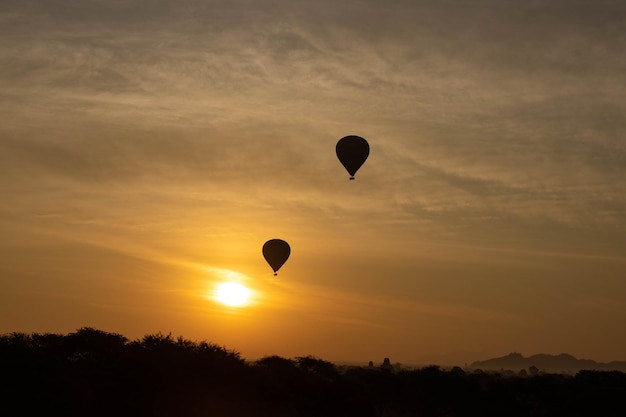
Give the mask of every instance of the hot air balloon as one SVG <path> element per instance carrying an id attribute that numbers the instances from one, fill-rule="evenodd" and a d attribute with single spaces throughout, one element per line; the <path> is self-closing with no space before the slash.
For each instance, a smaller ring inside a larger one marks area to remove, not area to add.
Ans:
<path id="1" fill-rule="evenodd" d="M 355 180 L 354 176 L 359 168 L 361 167 L 368 157 L 369 153 L 369 143 L 363 138 L 358 136 L 350 135 L 351 136 L 346 136 L 339 140 L 336 146 L 336 154 L 342 164 L 350 175 L 350 180 Z"/>
<path id="2" fill-rule="evenodd" d="M 276 276 L 277 272 L 290 256 L 290 248 L 289 244 L 285 241 L 280 239 L 271 239 L 264 244 L 262 249 L 263 255 L 268 264 L 271 266 L 274 272 L 274 276 Z"/>

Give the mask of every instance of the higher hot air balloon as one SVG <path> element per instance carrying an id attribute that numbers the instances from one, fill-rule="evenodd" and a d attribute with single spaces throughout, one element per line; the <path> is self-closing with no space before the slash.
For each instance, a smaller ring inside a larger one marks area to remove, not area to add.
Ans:
<path id="1" fill-rule="evenodd" d="M 363 138 L 358 136 L 350 135 L 351 136 L 346 136 L 339 140 L 336 146 L 336 154 L 342 164 L 350 175 L 350 180 L 355 180 L 354 176 L 359 168 L 361 167 L 368 157 L 369 153 L 369 143 Z"/>
<path id="2" fill-rule="evenodd" d="M 262 249 L 263 255 L 268 264 L 271 266 L 274 272 L 274 276 L 276 276 L 277 272 L 290 256 L 290 248 L 289 244 L 285 241 L 280 239 L 271 239 L 264 244 Z"/>

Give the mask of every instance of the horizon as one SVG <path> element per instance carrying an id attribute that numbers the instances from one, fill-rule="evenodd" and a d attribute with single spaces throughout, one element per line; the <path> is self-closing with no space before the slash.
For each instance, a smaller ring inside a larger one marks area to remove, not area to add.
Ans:
<path id="1" fill-rule="evenodd" d="M 406 362 L 401 362 L 393 360 L 393 358 L 387 357 L 359 361 L 353 360 L 332 359 L 319 357 L 311 354 L 303 354 L 290 357 L 285 357 L 275 354 L 271 354 L 253 358 L 245 357 L 236 349 L 228 346 L 216 344 L 213 341 L 205 339 L 201 340 L 193 340 L 185 338 L 184 335 L 177 335 L 172 332 L 159 332 L 151 334 L 145 334 L 139 337 L 130 338 L 120 333 L 114 332 L 110 332 L 88 326 L 84 326 L 72 332 L 66 333 L 44 332 L 43 333 L 37 332 L 27 333 L 18 331 L 3 333 L 0 336 L 8 336 L 14 334 L 25 334 L 31 336 L 35 335 L 54 334 L 64 336 L 76 334 L 82 330 L 92 330 L 109 334 L 114 334 L 119 335 L 125 338 L 127 343 L 139 342 L 144 338 L 148 336 L 160 335 L 176 340 L 181 339 L 190 341 L 197 344 L 205 342 L 209 344 L 214 344 L 228 351 L 241 355 L 241 359 L 246 362 L 253 363 L 268 357 L 278 356 L 286 359 L 293 360 L 299 357 L 311 357 L 327 361 L 339 366 L 365 366 L 371 362 L 376 366 L 383 363 L 387 358 L 393 366 L 399 365 L 405 368 L 416 368 L 434 366 L 445 368 L 459 367 L 463 369 L 473 368 L 475 364 L 482 362 L 487 362 L 501 359 L 505 359 L 512 356 L 518 356 L 524 360 L 539 356 L 543 356 L 555 358 L 566 356 L 577 361 L 592 361 L 599 365 L 608 365 L 612 363 L 621 363 L 626 364 L 626 360 L 615 359 L 604 362 L 596 360 L 592 358 L 583 358 L 577 357 L 566 352 L 554 353 L 542 352 L 529 354 L 525 354 L 520 352 L 511 352 L 493 357 L 478 359 L 466 362 L 462 364 L 458 363 Z"/>
<path id="2" fill-rule="evenodd" d="M 133 338 L 165 331 L 194 340 L 205 340 L 237 350 L 245 357 L 313 355 L 328 360 L 373 361 L 388 357 L 394 362 L 456 365 L 496 357 L 504 352 L 562 352 L 603 363 L 626 360 L 626 144 L 626 36 L 626 4 L 605 0 L 505 1 L 421 0 L 386 3 L 370 0 L 341 3 L 327 1 L 247 0 L 127 1 L 35 0 L 0 4 L 0 196 L 0 332 L 66 333 L 88 326 Z M 339 139 L 356 135 L 368 141 L 369 154 L 353 179 L 336 152 Z M 262 248 L 267 241 L 287 241 L 290 251 L 267 257 Z"/>
<path id="3" fill-rule="evenodd" d="M 0 335 L 2 346 L 9 347 L 7 359 L 21 350 L 26 354 L 33 354 L 39 351 L 44 354 L 59 359 L 66 359 L 91 352 L 98 357 L 103 350 L 97 348 L 97 342 L 104 346 L 131 347 L 137 344 L 146 348 L 173 347 L 193 352 L 220 351 L 235 359 L 252 366 L 278 360 L 300 365 L 307 360 L 334 365 L 338 369 L 363 368 L 385 370 L 393 373 L 419 371 L 433 368 L 438 370 L 454 372 L 458 370 L 478 372 L 510 377 L 515 375 L 521 377 L 537 375 L 547 374 L 572 376 L 582 371 L 617 372 L 626 375 L 626 361 L 599 362 L 588 358 L 577 358 L 567 353 L 553 354 L 543 353 L 527 355 L 517 352 L 512 352 L 502 356 L 459 364 L 423 363 L 402 363 L 385 356 L 382 360 L 356 361 L 329 360 L 312 355 L 301 355 L 287 358 L 279 355 L 269 355 L 257 358 L 248 358 L 241 355 L 237 350 L 205 340 L 199 341 L 160 332 L 155 334 L 147 334 L 140 338 L 132 339 L 118 333 L 112 333 L 89 327 L 83 327 L 74 332 L 65 334 L 51 333 L 28 333 L 13 332 Z M 60 336 L 71 343 L 59 345 L 59 339 L 45 336 Z M 55 350 L 54 346 L 66 346 L 61 350 Z M 114 337 L 103 338 L 103 334 Z M 160 349 L 162 354 L 169 351 Z M 117 355 L 121 352 L 116 349 Z M 568 362 L 563 362 L 564 357 Z"/>

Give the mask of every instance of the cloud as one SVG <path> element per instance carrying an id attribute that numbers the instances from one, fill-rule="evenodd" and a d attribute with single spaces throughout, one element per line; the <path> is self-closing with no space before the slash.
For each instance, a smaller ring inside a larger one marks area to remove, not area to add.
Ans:
<path id="1" fill-rule="evenodd" d="M 244 201 L 252 196 L 262 206 L 278 199 L 290 206 L 340 216 L 357 207 L 364 213 L 383 213 L 395 220 L 437 224 L 489 224 L 493 220 L 580 225 L 591 223 L 623 227 L 625 147 L 622 142 L 624 66 L 623 5 L 613 2 L 506 2 L 395 2 L 392 6 L 366 1 L 339 5 L 272 2 L 150 2 L 38 2 L 7 4 L 1 11 L 4 39 L 0 44 L 2 97 L 0 107 L 8 121 L 2 125 L 3 171 L 16 181 L 27 182 L 39 175 L 105 190 L 113 184 L 201 184 L 217 199 Z M 362 172 L 374 184 L 370 193 L 348 198 L 339 190 L 329 189 L 326 182 L 341 172 L 333 155 L 334 141 L 346 134 L 361 134 L 371 141 L 373 152 Z M 37 29 L 26 31 L 28 21 Z"/>

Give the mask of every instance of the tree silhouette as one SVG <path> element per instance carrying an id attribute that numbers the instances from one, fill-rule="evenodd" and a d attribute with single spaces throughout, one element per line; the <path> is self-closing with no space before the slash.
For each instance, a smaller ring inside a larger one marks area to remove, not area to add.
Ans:
<path id="1" fill-rule="evenodd" d="M 480 371 L 469 373 L 458 367 L 448 370 L 433 366 L 410 370 L 402 369 L 390 372 L 378 367 L 340 367 L 313 356 L 302 356 L 290 359 L 274 355 L 247 364 L 237 352 L 205 341 L 197 342 L 156 333 L 131 342 L 121 335 L 83 327 L 69 335 L 11 333 L 0 336 L 0 415 L 5 416 L 160 416 L 288 417 L 345 416 L 374 417 L 443 416 L 626 416 L 626 373 L 604 371 L 580 371 L 576 376 L 542 373 L 521 376 L 507 372 L 489 373 Z"/>

